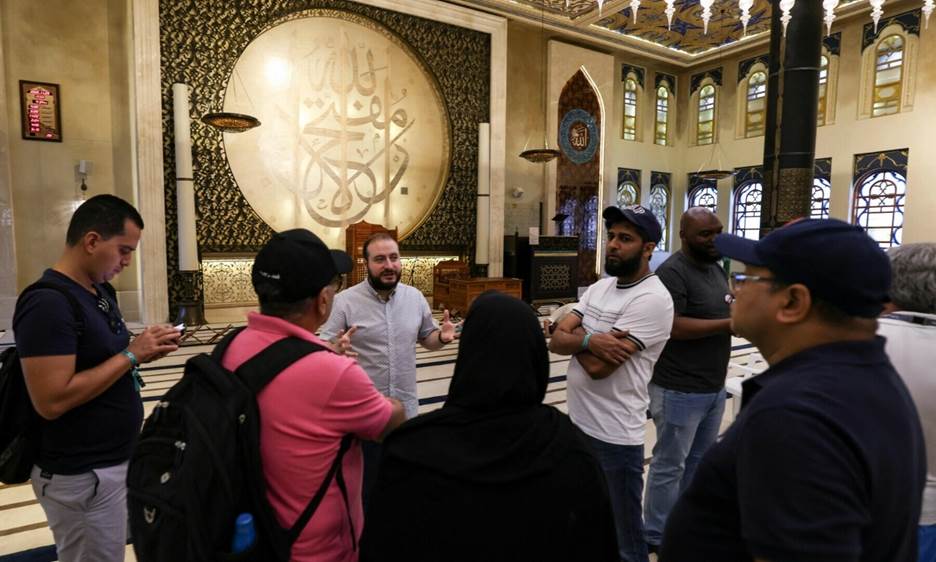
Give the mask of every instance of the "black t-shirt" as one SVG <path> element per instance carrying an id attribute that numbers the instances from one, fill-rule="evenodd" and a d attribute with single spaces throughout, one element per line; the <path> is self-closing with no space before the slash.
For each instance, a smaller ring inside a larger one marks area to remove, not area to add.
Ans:
<path id="1" fill-rule="evenodd" d="M 703 458 L 690 485 L 669 514 L 664 535 L 660 561 L 667 562 L 706 560 L 731 561 L 758 558 L 774 561 L 786 560 L 908 562 L 917 560 L 917 527 L 925 478 L 925 449 L 920 422 L 908 391 L 885 355 L 883 337 L 872 341 L 836 343 L 813 347 L 785 359 L 744 384 L 743 407 L 737 420 Z"/>
<path id="2" fill-rule="evenodd" d="M 95 367 L 125 349 L 129 342 L 129 334 L 114 298 L 103 286 L 96 286 L 98 297 L 58 271 L 47 269 L 40 280 L 61 285 L 76 297 L 82 309 L 83 332 L 78 336 L 76 330 L 78 322 L 66 297 L 55 290 L 41 289 L 29 292 L 19 301 L 14 315 L 13 326 L 17 351 L 21 357 L 76 355 L 76 373 Z M 78 474 L 91 469 L 116 465 L 128 460 L 135 440 L 140 430 L 143 414 L 142 403 L 129 370 L 99 396 L 51 421 L 44 422 L 37 465 L 44 470 L 59 474 Z"/>
<path id="3" fill-rule="evenodd" d="M 669 339 L 655 367 L 651 382 L 666 389 L 690 393 L 715 393 L 723 388 L 731 349 L 731 335 L 726 333 L 688 340 Z M 655 272 L 671 294 L 676 315 L 700 319 L 725 319 L 730 317 L 730 306 L 726 301 L 726 296 L 730 293 L 725 272 L 717 263 L 697 264 L 681 251 L 672 254 Z"/>

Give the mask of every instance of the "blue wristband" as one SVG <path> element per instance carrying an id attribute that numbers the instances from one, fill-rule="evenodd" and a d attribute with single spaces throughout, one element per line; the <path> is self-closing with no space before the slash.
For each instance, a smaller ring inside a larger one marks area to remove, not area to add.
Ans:
<path id="1" fill-rule="evenodd" d="M 127 349 L 120 352 L 130 360 L 132 369 L 137 369 L 139 365 L 139 362 L 137 358 L 134 353 Z"/>
<path id="2" fill-rule="evenodd" d="M 588 350 L 588 346 L 591 335 L 590 333 L 586 334 L 582 342 L 581 347 L 582 350 Z"/>

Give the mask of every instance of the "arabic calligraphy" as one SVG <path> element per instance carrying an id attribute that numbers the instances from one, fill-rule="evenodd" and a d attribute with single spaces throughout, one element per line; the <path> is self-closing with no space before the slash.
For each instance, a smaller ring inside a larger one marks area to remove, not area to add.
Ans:
<path id="1" fill-rule="evenodd" d="M 247 134 L 226 136 L 225 142 L 234 175 L 251 204 L 273 228 L 310 227 L 315 230 L 340 228 L 362 220 L 396 226 L 404 233 L 416 227 L 434 206 L 447 174 L 449 135 L 446 113 L 435 83 L 418 61 L 398 40 L 355 22 L 327 17 L 312 17 L 284 23 L 264 33 L 246 49 L 235 68 L 252 100 L 260 99 L 259 118 L 264 124 L 250 140 Z M 224 107 L 234 109 L 234 85 L 229 87 Z M 244 158 L 252 165 L 236 161 Z"/>

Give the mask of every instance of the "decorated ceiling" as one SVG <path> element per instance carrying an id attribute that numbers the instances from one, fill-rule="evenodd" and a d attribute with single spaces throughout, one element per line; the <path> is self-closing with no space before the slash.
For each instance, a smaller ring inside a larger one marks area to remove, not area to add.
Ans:
<path id="1" fill-rule="evenodd" d="M 609 32 L 648 41 L 684 54 L 697 55 L 718 47 L 736 42 L 746 35 L 751 37 L 768 33 L 770 26 L 771 9 L 769 0 L 754 0 L 749 12 L 750 17 L 746 31 L 742 23 L 738 0 L 714 0 L 707 31 L 702 16 L 703 9 L 699 0 L 674 0 L 672 23 L 668 28 L 665 0 L 640 0 L 635 23 L 630 0 L 604 0 L 601 10 L 596 0 L 463 0 L 463 2 L 491 8 L 499 8 L 509 13 L 525 16 L 528 20 L 543 19 L 549 23 L 594 30 L 600 33 Z M 859 0 L 841 0 L 837 11 Z"/>

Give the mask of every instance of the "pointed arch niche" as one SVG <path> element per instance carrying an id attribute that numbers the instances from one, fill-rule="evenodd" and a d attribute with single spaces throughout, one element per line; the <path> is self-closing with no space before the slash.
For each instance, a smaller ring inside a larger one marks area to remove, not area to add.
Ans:
<path id="1" fill-rule="evenodd" d="M 601 135 L 604 116 L 598 95 L 584 71 L 580 69 L 563 85 L 558 102 L 558 144 L 561 154 L 557 162 L 557 180 L 556 203 L 558 212 L 569 215 L 563 226 L 563 234 L 579 237 L 579 263 L 578 286 L 586 286 L 597 280 L 596 266 L 599 247 L 601 223 Z"/>

